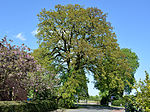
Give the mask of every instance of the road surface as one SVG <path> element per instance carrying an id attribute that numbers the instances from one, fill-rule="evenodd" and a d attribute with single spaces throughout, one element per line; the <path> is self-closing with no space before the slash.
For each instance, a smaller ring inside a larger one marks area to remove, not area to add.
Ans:
<path id="1" fill-rule="evenodd" d="M 111 107 L 105 107 L 101 106 L 89 105 L 80 105 L 80 107 L 75 109 L 68 109 L 64 110 L 66 109 L 62 110 L 57 110 L 53 112 L 125 112 L 124 109 L 125 108 Z"/>

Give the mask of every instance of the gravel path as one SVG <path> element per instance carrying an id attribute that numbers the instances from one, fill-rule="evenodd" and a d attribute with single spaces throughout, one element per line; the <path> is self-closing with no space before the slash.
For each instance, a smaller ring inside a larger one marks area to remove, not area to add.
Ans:
<path id="1" fill-rule="evenodd" d="M 95 106 L 89 105 L 91 106 L 87 105 L 82 105 L 81 108 L 73 109 L 59 110 L 53 112 L 125 112 L 123 108 L 111 107 L 105 107 L 99 106 Z"/>

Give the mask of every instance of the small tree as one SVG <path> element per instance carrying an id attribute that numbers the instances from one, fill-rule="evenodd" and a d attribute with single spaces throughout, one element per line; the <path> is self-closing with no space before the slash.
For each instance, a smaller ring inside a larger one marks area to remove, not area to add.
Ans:
<path id="1" fill-rule="evenodd" d="M 146 77 L 144 81 L 138 81 L 140 82 L 136 84 L 135 88 L 137 93 L 135 99 L 136 103 L 135 101 L 134 104 L 137 108 L 141 108 L 142 109 L 146 112 L 150 112 L 150 80 L 149 75 L 146 71 L 145 74 L 146 72 Z"/>
<path id="2" fill-rule="evenodd" d="M 10 42 L 12 42 L 12 40 L 7 41 L 6 37 L 4 37 L 0 43 L 0 100 L 25 100 L 27 96 L 27 87 L 29 83 L 28 73 L 31 72 L 33 73 L 38 71 L 38 66 L 36 63 L 36 62 L 33 57 L 27 52 L 31 50 L 23 44 L 20 46 L 11 45 Z"/>
<path id="3" fill-rule="evenodd" d="M 35 61 L 34 57 L 29 53 L 27 52 L 31 50 L 23 44 L 21 46 L 17 46 L 13 45 L 13 46 L 7 41 L 6 37 L 0 41 L 0 100 L 25 100 L 27 97 L 27 93 L 29 96 L 33 96 L 31 95 L 32 93 L 34 97 L 31 98 L 36 99 L 43 99 L 52 98 L 54 95 L 56 91 L 54 90 L 57 88 L 58 80 L 57 75 L 51 72 L 52 71 L 47 71 L 46 68 L 42 68 L 38 62 L 39 61 Z M 11 42 L 13 41 L 11 40 L 10 40 Z"/>

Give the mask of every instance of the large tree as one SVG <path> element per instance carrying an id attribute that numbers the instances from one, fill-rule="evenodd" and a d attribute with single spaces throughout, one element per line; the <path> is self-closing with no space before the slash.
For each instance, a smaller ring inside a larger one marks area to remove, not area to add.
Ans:
<path id="1" fill-rule="evenodd" d="M 109 56 L 112 62 L 116 65 L 112 65 L 110 72 L 112 74 L 113 68 L 120 69 L 118 65 L 123 66 L 124 59 L 120 61 L 115 59 L 119 57 L 120 48 L 117 43 L 116 35 L 112 30 L 110 23 L 106 21 L 106 15 L 100 9 L 94 8 L 83 8 L 79 5 L 70 5 L 64 6 L 60 5 L 56 5 L 54 10 L 50 10 L 48 11 L 44 9 L 38 15 L 39 19 L 38 30 L 37 38 L 39 39 L 39 43 L 40 45 L 39 49 L 43 49 L 43 50 L 47 52 L 42 53 L 42 50 L 39 50 L 41 57 L 47 57 L 49 63 L 48 66 L 53 67 L 54 70 L 60 75 L 61 79 L 60 96 L 70 99 L 77 95 L 78 97 L 87 95 L 87 80 L 85 75 L 87 71 L 91 71 L 94 75 L 97 82 L 102 81 L 100 77 L 104 77 L 101 71 L 105 69 L 101 66 L 108 66 L 106 62 L 104 65 L 104 61 L 109 60 Z M 120 88 L 119 80 L 121 82 L 121 78 L 126 76 L 119 77 L 121 75 L 110 75 L 110 81 L 114 78 L 113 76 L 118 77 L 113 80 L 119 82 L 114 86 Z M 107 82 L 100 86 L 104 89 Z M 70 94 L 66 96 L 69 92 Z M 112 61 L 115 60 L 115 62 Z"/>

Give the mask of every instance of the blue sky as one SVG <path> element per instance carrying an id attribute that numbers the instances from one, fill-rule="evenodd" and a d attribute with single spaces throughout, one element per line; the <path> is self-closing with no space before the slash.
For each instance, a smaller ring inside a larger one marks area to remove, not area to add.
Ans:
<path id="1" fill-rule="evenodd" d="M 149 60 L 150 54 L 149 50 L 150 34 L 150 9 L 149 4 L 150 6 L 150 0 L 0 0 L 0 39 L 2 39 L 6 34 L 9 39 L 13 39 L 15 44 L 20 44 L 24 43 L 29 47 L 33 49 L 37 48 L 38 44 L 36 43 L 37 39 L 33 36 L 34 31 L 38 28 L 37 27 L 38 20 L 36 15 L 42 10 L 40 9 L 46 8 L 47 10 L 52 9 L 54 9 L 54 6 L 58 4 L 66 5 L 67 4 L 79 4 L 84 7 L 96 7 L 100 9 L 105 13 L 108 13 L 107 21 L 111 22 L 113 27 L 114 27 L 114 32 L 116 32 L 117 38 L 121 48 L 129 48 L 138 55 L 140 64 L 140 66 L 137 71 L 135 75 L 135 76 L 137 80 L 146 78 L 145 77 L 145 73 L 144 72 L 145 70 L 149 72 L 150 74 L 150 65 Z M 89 94 L 91 95 L 95 95 L 99 92 L 95 90 L 92 83 L 89 84 Z M 92 80 L 92 75 L 88 77 Z"/>

